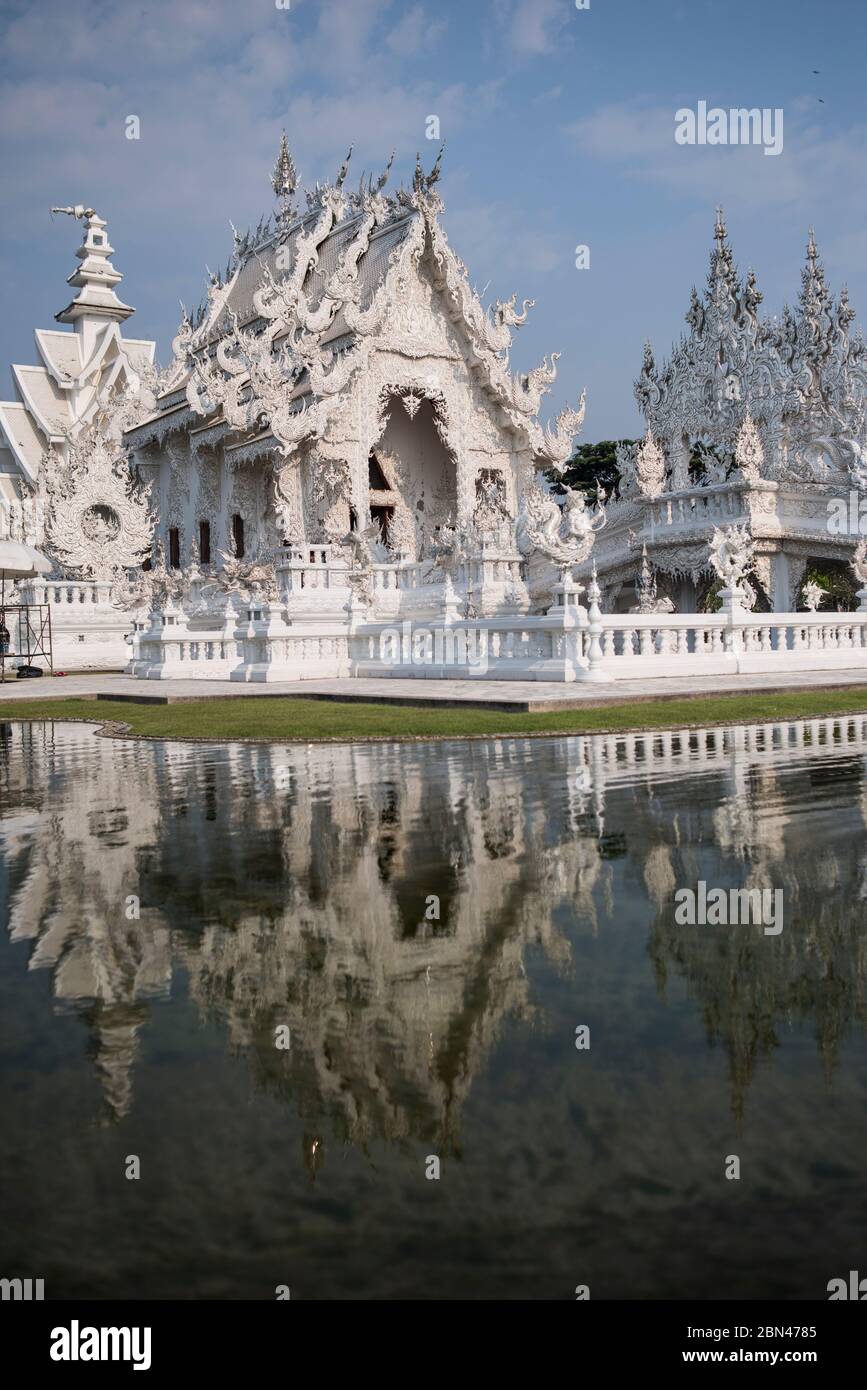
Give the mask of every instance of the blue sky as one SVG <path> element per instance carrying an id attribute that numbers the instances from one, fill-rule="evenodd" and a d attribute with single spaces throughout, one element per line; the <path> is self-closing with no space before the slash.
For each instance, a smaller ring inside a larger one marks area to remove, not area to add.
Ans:
<path id="1" fill-rule="evenodd" d="M 232 246 L 229 218 L 242 230 L 274 206 L 268 179 L 284 125 L 304 183 L 333 175 L 352 141 L 354 173 L 382 168 L 394 146 L 396 179 L 410 177 L 417 148 L 432 164 L 438 146 L 425 139 L 425 117 L 436 113 L 446 145 L 442 190 L 448 234 L 487 301 L 517 293 L 537 299 L 528 323 L 516 336 L 512 365 L 525 371 L 553 349 L 563 353 L 550 404 L 557 409 L 588 389 L 585 440 L 635 434 L 639 423 L 631 391 L 647 336 L 661 359 L 681 332 L 691 285 L 705 279 L 715 204 L 723 203 L 738 266 L 755 268 L 769 313 L 796 297 L 808 226 L 814 225 L 831 286 L 847 282 L 860 321 L 867 323 L 867 120 L 864 95 L 865 7 L 842 0 L 743 0 L 654 3 L 650 0 L 594 0 L 581 12 L 570 0 L 291 0 L 286 10 L 269 0 L 42 1 L 38 4 L 0 2 L 0 158 L 2 193 L 0 360 L 34 361 L 32 333 L 66 303 L 64 279 L 73 267 L 77 227 L 47 214 L 50 204 L 84 202 L 107 218 L 125 299 L 138 309 L 128 331 L 157 339 L 160 359 L 166 362 L 181 300 L 194 307 L 204 292 L 204 266 L 224 266 Z M 709 105 L 784 108 L 784 150 L 776 159 L 753 147 L 684 147 L 674 143 L 675 110 L 703 100 Z M 590 246 L 590 269 L 575 269 L 575 246 Z M 126 117 L 140 117 L 140 140 L 125 139 Z"/>

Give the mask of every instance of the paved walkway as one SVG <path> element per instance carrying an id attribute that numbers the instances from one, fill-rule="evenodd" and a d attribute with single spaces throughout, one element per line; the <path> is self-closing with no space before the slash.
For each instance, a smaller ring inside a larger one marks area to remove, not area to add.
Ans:
<path id="1" fill-rule="evenodd" d="M 356 679 L 279 682 L 268 685 L 182 679 L 148 681 L 121 674 L 84 673 L 38 679 L 5 681 L 0 689 L 0 701 L 100 696 L 104 698 L 166 703 L 223 697 L 248 698 L 281 696 L 428 706 L 446 704 L 521 711 L 596 705 L 617 701 L 735 693 L 830 689 L 844 687 L 867 687 L 867 669 L 847 671 L 786 674 L 697 677 L 623 681 L 605 685 L 469 680 Z"/>

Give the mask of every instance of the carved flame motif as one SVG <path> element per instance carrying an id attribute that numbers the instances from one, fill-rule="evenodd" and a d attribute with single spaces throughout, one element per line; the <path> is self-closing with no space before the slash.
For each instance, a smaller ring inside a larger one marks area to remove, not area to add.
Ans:
<path id="1" fill-rule="evenodd" d="M 641 494 L 652 498 L 660 495 L 664 488 L 666 464 L 663 451 L 649 428 L 645 437 L 636 450 L 634 464 L 635 478 Z"/>
<path id="2" fill-rule="evenodd" d="M 751 414 L 748 411 L 737 437 L 735 452 L 735 461 L 743 477 L 749 481 L 757 481 L 763 476 L 764 452 L 757 426 Z"/>

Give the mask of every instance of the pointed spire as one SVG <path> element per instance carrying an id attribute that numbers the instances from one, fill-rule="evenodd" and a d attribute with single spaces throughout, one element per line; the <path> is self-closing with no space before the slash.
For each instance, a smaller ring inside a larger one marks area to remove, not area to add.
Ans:
<path id="1" fill-rule="evenodd" d="M 707 283 L 709 303 L 715 303 L 718 309 L 728 306 L 728 313 L 734 313 L 740 299 L 740 284 L 731 249 L 727 239 L 727 231 L 723 210 L 720 206 L 716 212 L 714 231 L 715 246 L 711 252 Z"/>
<path id="2" fill-rule="evenodd" d="M 833 311 L 833 300 L 825 280 L 824 269 L 820 260 L 813 227 L 808 230 L 808 239 L 806 252 L 807 258 L 801 275 L 802 283 L 799 298 L 799 307 L 804 318 L 810 322 L 814 331 L 825 330 L 829 327 Z"/>
<path id="3" fill-rule="evenodd" d="M 285 129 L 282 133 L 278 156 L 271 177 L 272 187 L 281 204 L 279 213 L 280 221 L 287 221 L 292 211 L 292 200 L 297 187 L 297 171 L 289 150 Z"/>
<path id="4" fill-rule="evenodd" d="M 98 328 L 107 321 L 124 322 L 135 310 L 121 301 L 115 292 L 115 287 L 124 277 L 112 264 L 110 258 L 114 250 L 110 243 L 105 229 L 106 224 L 93 209 L 78 205 L 74 207 L 56 207 L 51 209 L 52 213 L 61 212 L 84 222 L 84 238 L 75 254 L 80 264 L 66 280 L 69 285 L 79 292 L 65 308 L 54 316 L 57 322 L 74 324 L 78 333 L 85 339 L 85 352 L 89 350 Z"/>

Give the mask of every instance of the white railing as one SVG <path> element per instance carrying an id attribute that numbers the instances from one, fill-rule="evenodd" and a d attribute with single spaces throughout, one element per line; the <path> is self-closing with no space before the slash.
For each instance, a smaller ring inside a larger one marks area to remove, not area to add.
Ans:
<path id="1" fill-rule="evenodd" d="M 608 681 L 867 668 L 867 609 L 843 613 L 748 613 L 736 603 L 715 614 L 601 614 L 597 606 L 581 607 L 573 589 L 543 616 L 513 614 L 469 619 L 444 614 L 440 600 L 432 608 L 433 616 L 422 617 L 431 595 L 425 565 L 384 565 L 374 571 L 375 603 L 367 612 L 341 604 L 297 615 L 290 603 L 259 600 L 210 613 L 192 613 L 177 609 L 137 620 L 132 668 L 136 674 L 226 676 L 241 680 L 287 680 L 346 675 L 604 682 Z M 414 603 L 402 603 L 402 595 L 418 597 Z"/>
<path id="2" fill-rule="evenodd" d="M 867 665 L 867 612 L 840 613 L 756 614 L 742 612 L 694 615 L 603 615 L 600 619 L 603 670 L 612 678 L 677 674 L 687 669 L 710 674 L 719 671 L 804 670 Z"/>
<path id="3" fill-rule="evenodd" d="M 65 605 L 82 606 L 96 606 L 106 609 L 112 608 L 110 582 L 97 580 L 33 579 L 19 581 L 18 588 L 24 602 L 45 603 L 61 607 Z"/>
<path id="4" fill-rule="evenodd" d="M 734 524 L 746 518 L 749 513 L 745 493 L 728 485 L 715 487 L 690 490 L 654 499 L 650 505 L 650 515 L 651 529 L 677 527 L 701 528 L 724 524 Z"/>

